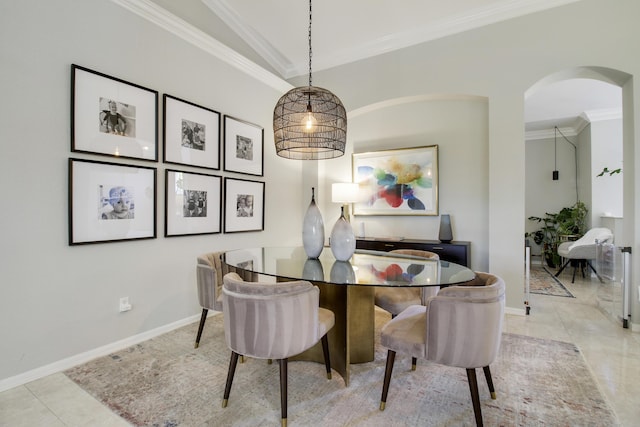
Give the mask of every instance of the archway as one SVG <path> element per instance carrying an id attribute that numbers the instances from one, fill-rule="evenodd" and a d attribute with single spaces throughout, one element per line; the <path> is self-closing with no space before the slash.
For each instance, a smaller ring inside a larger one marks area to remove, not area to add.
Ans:
<path id="1" fill-rule="evenodd" d="M 585 202 L 590 212 L 587 222 L 587 228 L 603 226 L 613 229 L 616 236 L 616 246 L 628 245 L 629 236 L 633 236 L 634 209 L 633 196 L 633 137 L 632 113 L 622 108 L 632 97 L 631 76 L 621 71 L 600 67 L 578 67 L 557 72 L 541 79 L 525 92 L 525 116 L 536 116 L 527 110 L 528 102 L 535 103 L 540 94 L 565 87 L 582 85 L 595 95 L 610 96 L 616 106 L 600 101 L 586 106 L 580 114 L 572 112 L 570 117 L 557 115 L 562 108 L 556 109 L 555 114 L 547 117 L 533 125 L 526 123 L 526 183 L 525 230 L 530 231 L 537 226 L 526 220 L 529 216 L 543 216 L 545 212 L 556 212 L 565 206 L 570 206 L 578 199 Z M 597 173 L 605 167 L 612 169 L 622 168 L 622 158 L 629 159 L 624 169 L 630 179 L 623 178 L 622 174 L 596 178 Z M 613 317 L 622 317 L 621 302 L 615 308 L 606 302 L 601 306 Z M 561 106 L 565 107 L 574 100 L 559 98 L 555 107 Z M 566 161 L 575 154 L 575 166 Z M 562 164 L 560 176 L 565 178 L 558 180 L 558 163 Z M 538 173 L 533 173 L 531 169 L 544 169 L 544 174 Z M 587 110 L 604 106 L 603 111 Z M 552 178 L 551 169 L 555 171 Z"/>

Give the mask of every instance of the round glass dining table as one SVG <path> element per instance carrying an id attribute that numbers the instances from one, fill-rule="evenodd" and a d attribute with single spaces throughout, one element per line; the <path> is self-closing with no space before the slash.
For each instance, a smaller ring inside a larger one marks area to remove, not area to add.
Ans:
<path id="1" fill-rule="evenodd" d="M 346 385 L 349 384 L 350 364 L 368 362 L 374 359 L 374 341 L 375 321 L 374 290 L 376 286 L 397 287 L 409 287 L 448 286 L 467 282 L 475 278 L 475 273 L 468 267 L 442 260 L 434 260 L 388 252 L 357 250 L 349 261 L 337 261 L 329 248 L 324 248 L 318 259 L 308 259 L 303 247 L 262 247 L 226 251 L 222 258 L 226 271 L 241 271 L 243 277 L 257 274 L 260 281 L 308 280 L 320 288 L 320 306 L 332 310 L 335 316 L 335 325 L 328 334 L 331 362 L 332 367 L 342 375 Z M 319 344 L 290 360 L 310 360 L 322 363 L 325 359 Z"/>

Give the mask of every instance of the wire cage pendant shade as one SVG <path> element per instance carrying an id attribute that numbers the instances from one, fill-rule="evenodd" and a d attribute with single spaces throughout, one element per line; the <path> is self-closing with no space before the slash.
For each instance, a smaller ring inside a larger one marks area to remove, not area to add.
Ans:
<path id="1" fill-rule="evenodd" d="M 345 153 L 347 125 L 346 111 L 341 101 L 331 92 L 323 88 L 311 86 L 293 88 L 279 99 L 275 107 L 273 121 L 276 151 L 279 156 L 290 159 L 309 160 L 329 159 L 341 156 Z M 308 116 L 312 114 L 313 123 L 309 123 Z"/>
<path id="2" fill-rule="evenodd" d="M 309 0 L 309 30 L 308 34 L 309 50 L 309 86 L 294 88 L 281 97 L 274 108 L 273 118 L 274 138 L 277 155 L 285 158 L 301 160 L 309 160 L 330 159 L 344 155 L 346 143 L 347 121 L 346 111 L 340 99 L 327 89 L 312 86 L 312 68 L 311 64 L 312 56 L 311 31 L 312 17 L 312 2 Z"/>

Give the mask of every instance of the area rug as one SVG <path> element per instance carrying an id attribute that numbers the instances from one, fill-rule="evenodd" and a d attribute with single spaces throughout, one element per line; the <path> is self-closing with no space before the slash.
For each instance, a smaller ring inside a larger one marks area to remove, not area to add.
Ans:
<path id="1" fill-rule="evenodd" d="M 530 292 L 537 294 L 557 296 L 574 298 L 570 291 L 563 285 L 559 279 L 555 277 L 553 273 L 543 266 L 532 266 L 530 270 Z"/>
<path id="2" fill-rule="evenodd" d="M 208 319 L 199 349 L 193 348 L 197 325 L 192 324 L 118 352 L 67 370 L 65 374 L 93 396 L 134 426 L 275 426 L 280 424 L 280 408 L 278 364 L 252 359 L 238 365 L 228 407 L 222 409 L 221 404 L 230 354 L 225 345 L 221 314 Z M 387 351 L 376 342 L 375 361 L 352 365 L 351 382 L 347 388 L 337 371 L 329 381 L 322 364 L 310 362 L 289 362 L 288 422 L 292 426 L 474 426 L 475 422 L 465 370 L 419 361 L 417 371 L 410 371 L 410 358 L 397 355 L 385 412 L 378 410 Z M 599 390 L 579 350 L 573 344 L 504 333 L 498 358 L 491 367 L 498 400 L 491 400 L 482 371 L 478 369 L 478 380 L 484 424 L 488 426 L 620 426 L 615 415 Z M 386 313 L 376 310 L 376 338 L 382 324 L 390 319 Z"/>

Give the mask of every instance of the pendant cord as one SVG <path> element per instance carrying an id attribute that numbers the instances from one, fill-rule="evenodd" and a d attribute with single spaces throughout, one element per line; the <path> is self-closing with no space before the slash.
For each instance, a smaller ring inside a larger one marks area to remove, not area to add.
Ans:
<path id="1" fill-rule="evenodd" d="M 313 86 L 312 85 L 312 0 L 309 0 L 309 26 L 308 31 L 309 53 L 309 87 Z"/>

